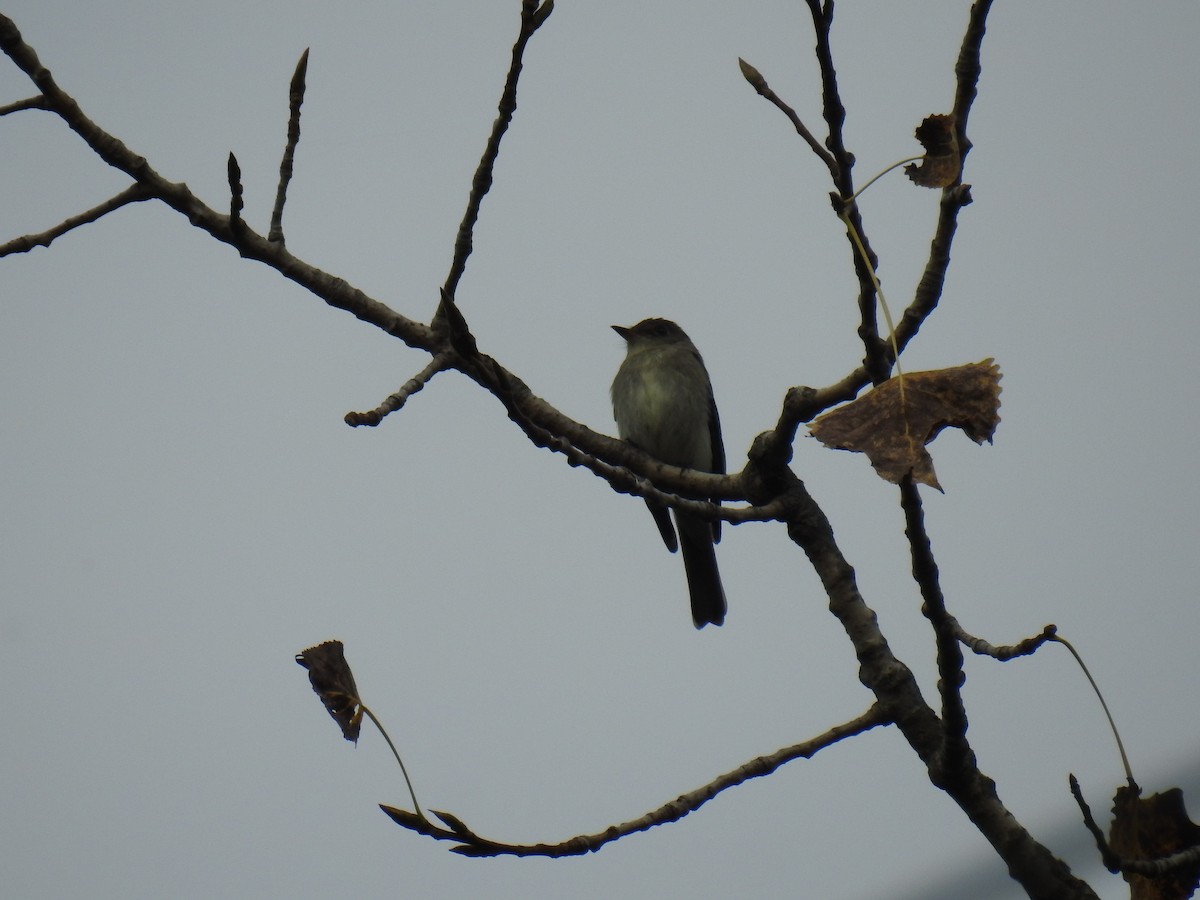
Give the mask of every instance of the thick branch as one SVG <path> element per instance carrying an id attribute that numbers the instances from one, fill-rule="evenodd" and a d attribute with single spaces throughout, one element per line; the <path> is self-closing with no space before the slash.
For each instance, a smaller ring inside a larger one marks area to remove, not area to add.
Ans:
<path id="1" fill-rule="evenodd" d="M 910 670 L 895 658 L 879 628 L 875 616 L 858 591 L 853 570 L 837 546 L 827 519 L 798 481 L 792 489 L 797 495 L 797 517 L 788 524 L 789 536 L 802 547 L 821 580 L 830 601 L 829 608 L 841 622 L 855 649 L 860 665 L 860 680 L 874 693 L 881 706 L 926 765 L 932 782 L 946 792 L 960 807 L 1006 863 L 1011 874 L 1035 900 L 1095 900 L 1095 895 L 1086 884 L 1073 876 L 1067 866 L 1027 832 L 998 798 L 994 782 L 974 766 L 959 773 L 958 777 L 946 783 L 941 782 L 942 724 L 925 702 Z"/>

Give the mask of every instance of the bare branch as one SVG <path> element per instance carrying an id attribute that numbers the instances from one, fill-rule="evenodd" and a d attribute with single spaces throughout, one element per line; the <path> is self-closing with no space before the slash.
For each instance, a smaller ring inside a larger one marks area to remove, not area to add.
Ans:
<path id="1" fill-rule="evenodd" d="M 834 8 L 832 1 L 822 5 L 815 0 L 808 0 L 816 38 L 815 53 L 821 73 L 823 114 L 829 131 L 825 143 L 835 163 L 833 174 L 835 191 L 830 197 L 836 214 L 845 215 L 850 227 L 847 233 L 859 288 L 860 323 L 858 333 L 864 347 L 864 364 L 872 383 L 879 384 L 889 376 L 890 364 L 887 358 L 887 343 L 879 338 L 876 309 L 876 291 L 871 273 L 878 270 L 878 259 L 871 247 L 857 204 L 846 205 L 846 201 L 854 195 L 852 171 L 856 160 L 845 146 L 843 128 L 846 112 L 840 96 L 836 71 L 833 61 L 830 37 Z M 857 234 L 862 246 L 861 255 L 851 235 L 851 231 Z"/>
<path id="2" fill-rule="evenodd" d="M 457 842 L 453 852 L 472 857 L 492 857 L 501 855 L 563 857 L 594 852 L 604 845 L 632 834 L 676 821 L 697 810 L 720 793 L 754 778 L 764 777 L 790 761 L 810 758 L 821 750 L 849 737 L 888 723 L 888 718 L 878 703 L 859 717 L 837 726 L 816 737 L 755 759 L 699 788 L 685 794 L 638 818 L 590 835 L 580 835 L 556 844 L 521 845 L 498 842 L 477 835 L 455 816 L 443 812 L 431 811 L 452 828 L 444 829 L 407 811 L 381 804 L 381 809 L 399 825 L 437 839 Z"/>
<path id="3" fill-rule="evenodd" d="M 145 199 L 158 199 L 187 218 L 190 223 L 218 240 L 234 247 L 244 257 L 265 263 L 334 307 L 344 310 L 415 347 L 432 351 L 438 347 L 437 337 L 430 327 L 403 316 L 339 278 L 323 271 L 293 256 L 279 243 L 270 241 L 247 226 L 235 233 L 228 216 L 220 214 L 199 200 L 185 184 L 168 181 L 122 142 L 104 130 L 84 114 L 75 100 L 58 86 L 49 71 L 40 62 L 34 50 L 25 43 L 12 20 L 0 14 L 0 48 L 31 78 L 46 100 L 46 108 L 59 116 L 105 162 L 130 176 L 146 194 Z"/>
<path id="4" fill-rule="evenodd" d="M 962 654 L 952 618 L 948 614 L 939 582 L 939 572 L 928 535 L 924 527 L 923 509 L 918 487 L 909 476 L 900 483 L 901 502 L 906 518 L 906 535 L 909 541 L 913 575 L 923 597 L 922 612 L 934 626 L 942 712 L 944 748 L 941 759 L 943 777 L 958 778 L 974 761 L 966 736 L 968 722 L 960 688 L 965 680 Z"/>
<path id="5" fill-rule="evenodd" d="M 895 342 L 901 352 L 918 333 L 923 323 L 938 305 L 950 259 L 950 250 L 956 230 L 958 212 L 972 202 L 969 184 L 959 184 L 943 190 L 939 217 L 926 266 L 911 303 L 896 325 Z M 792 440 L 799 424 L 810 420 L 831 407 L 854 398 L 865 387 L 873 383 L 872 371 L 865 362 L 836 383 L 820 389 L 794 387 L 788 392 L 773 437 L 775 441 Z M 981 73 L 980 49 L 992 0 L 977 0 L 972 7 L 955 69 L 957 86 L 954 110 L 960 152 L 964 160 L 971 147 L 965 128 L 971 106 L 977 94 L 977 83 Z M 825 23 L 827 13 L 816 0 L 807 0 L 815 22 Z M 831 103 L 826 99 L 826 118 L 838 121 L 840 102 Z M 824 80 L 826 47 L 822 55 L 821 24 L 818 28 L 818 53 Z M 884 357 L 890 366 L 894 361 L 890 345 L 881 341 Z M 863 235 L 861 223 L 856 221 L 855 225 Z M 831 78 L 835 78 L 829 59 Z"/>
<path id="6" fill-rule="evenodd" d="M 344 416 L 345 423 L 353 427 L 362 426 L 376 426 L 389 414 L 402 408 L 410 397 L 421 390 L 435 375 L 449 367 L 451 360 L 450 354 L 437 353 L 423 370 L 404 384 L 399 390 L 391 395 L 378 407 L 367 412 L 350 411 Z"/>
<path id="7" fill-rule="evenodd" d="M 974 636 L 965 631 L 955 618 L 947 614 L 950 626 L 961 643 L 977 655 L 989 656 L 999 661 L 1005 661 L 1024 656 L 1031 655 L 1047 642 L 1054 638 L 1057 630 L 1054 624 L 1047 625 L 1040 634 L 1025 639 L 1013 645 L 994 646 L 985 640 Z"/>
<path id="8" fill-rule="evenodd" d="M 523 57 L 527 42 L 553 11 L 553 1 L 548 0 L 539 7 L 536 0 L 523 0 L 520 32 L 512 50 L 511 63 L 498 106 L 498 114 L 474 176 L 466 210 L 458 229 L 451 268 L 443 288 L 444 292 L 453 298 L 473 247 L 473 230 L 478 217 L 482 201 L 492 184 L 494 164 L 498 156 L 501 141 L 509 126 L 517 107 L 517 86 L 523 65 Z"/>
<path id="9" fill-rule="evenodd" d="M 243 191 L 240 167 L 234 154 L 230 151 L 227 164 L 227 177 L 231 195 L 230 216 L 230 227 L 236 233 L 242 230 L 244 224 L 241 219 L 241 213 L 243 209 Z"/>
<path id="10" fill-rule="evenodd" d="M 49 108 L 43 95 L 39 95 L 0 107 L 0 116 L 25 110 L 35 109 L 46 110 Z"/>
<path id="11" fill-rule="evenodd" d="M 105 215 L 127 205 L 149 199 L 151 195 L 139 185 L 135 184 L 93 208 L 64 220 L 57 225 L 43 232 L 22 236 L 0 245 L 0 257 L 27 252 L 38 246 L 48 247 L 57 238 L 78 227 L 96 221 Z"/>
<path id="12" fill-rule="evenodd" d="M 786 115 L 799 135 L 806 141 L 814 152 L 828 168 L 833 178 L 837 178 L 838 170 L 837 163 L 832 156 L 816 139 L 800 119 L 794 109 L 784 102 L 769 86 L 765 79 L 757 69 L 743 59 L 739 58 L 739 66 L 743 75 L 757 93 L 765 98 Z"/>
<path id="13" fill-rule="evenodd" d="M 280 177 L 267 240 L 281 244 L 285 242 L 282 226 L 282 216 L 286 198 L 286 192 L 292 176 L 295 150 L 300 136 L 300 114 L 306 88 L 305 78 L 309 53 L 309 48 L 305 48 L 294 71 L 289 90 L 289 116 L 287 140 L 280 167 Z"/>
<path id="14" fill-rule="evenodd" d="M 986 22 L 993 0 L 974 0 L 970 13 L 967 28 L 955 66 L 956 82 L 956 94 L 952 113 L 955 118 L 961 156 L 964 161 L 972 146 L 966 134 L 966 127 L 970 112 L 977 95 L 977 87 L 981 72 L 981 48 L 986 29 Z"/>

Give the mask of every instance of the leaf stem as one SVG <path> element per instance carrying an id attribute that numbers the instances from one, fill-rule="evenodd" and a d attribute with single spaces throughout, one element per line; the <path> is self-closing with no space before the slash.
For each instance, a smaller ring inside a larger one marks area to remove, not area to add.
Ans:
<path id="1" fill-rule="evenodd" d="M 1065 639 L 1057 635 L 1052 635 L 1049 640 L 1059 643 L 1066 647 L 1073 656 L 1085 675 L 1099 700 L 1114 736 L 1120 754 L 1127 779 L 1131 784 L 1134 780 L 1130 764 L 1114 720 L 1096 682 L 1076 649 Z"/>
<path id="2" fill-rule="evenodd" d="M 423 820 L 428 821 L 417 800 L 411 780 L 404 764 L 393 742 L 381 722 L 369 708 L 360 701 L 359 706 L 362 711 L 375 725 L 381 733 L 390 748 L 400 767 L 412 799 L 416 814 Z"/>

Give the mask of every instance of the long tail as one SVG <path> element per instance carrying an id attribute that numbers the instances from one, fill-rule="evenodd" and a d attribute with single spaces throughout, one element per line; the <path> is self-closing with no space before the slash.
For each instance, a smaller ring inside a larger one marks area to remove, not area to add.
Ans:
<path id="1" fill-rule="evenodd" d="M 712 523 L 706 520 L 695 518 L 676 512 L 676 522 L 689 590 L 693 620 L 696 627 L 701 628 L 708 624 L 722 625 L 727 611 L 727 606 L 714 549 Z"/>

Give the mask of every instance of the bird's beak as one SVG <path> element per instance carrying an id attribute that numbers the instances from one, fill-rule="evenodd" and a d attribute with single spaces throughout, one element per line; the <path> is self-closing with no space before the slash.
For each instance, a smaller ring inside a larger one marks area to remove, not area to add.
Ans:
<path id="1" fill-rule="evenodd" d="M 624 326 L 614 325 L 610 327 L 626 341 L 629 341 L 631 329 Z"/>

